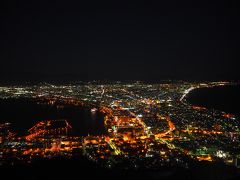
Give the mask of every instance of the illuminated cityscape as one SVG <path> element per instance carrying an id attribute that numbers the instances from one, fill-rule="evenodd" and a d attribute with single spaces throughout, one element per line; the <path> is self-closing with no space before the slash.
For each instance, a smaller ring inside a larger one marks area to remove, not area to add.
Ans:
<path id="1" fill-rule="evenodd" d="M 104 126 L 106 130 L 106 134 L 98 135 L 78 136 L 74 134 L 72 126 L 69 119 L 47 119 L 39 122 L 29 129 L 22 135 L 11 131 L 11 124 L 7 121 L 1 124 L 1 134 L 0 138 L 1 148 L 1 166 L 9 164 L 13 165 L 18 164 L 31 164 L 33 160 L 38 158 L 49 159 L 56 157 L 63 157 L 69 159 L 79 156 L 83 156 L 102 167 L 112 169 L 116 168 L 125 169 L 157 169 L 163 167 L 171 167 L 175 166 L 187 169 L 195 162 L 207 161 L 212 163 L 217 162 L 223 163 L 227 166 L 231 166 L 236 168 L 240 168 L 240 118 L 235 115 L 216 110 L 212 110 L 202 107 L 195 106 L 188 103 L 186 99 L 190 91 L 199 88 L 209 88 L 219 86 L 227 86 L 237 84 L 230 82 L 214 82 L 192 83 L 180 81 L 157 84 L 151 84 L 140 82 L 127 83 L 115 82 L 102 84 L 97 82 L 91 82 L 83 84 L 61 85 L 43 84 L 31 86 L 10 86 L 0 87 L 0 98 L 4 100 L 9 99 L 19 99 L 24 98 L 33 100 L 35 103 L 62 108 L 66 106 L 75 106 L 83 108 L 88 108 L 91 113 L 100 113 L 104 115 Z"/>
<path id="2" fill-rule="evenodd" d="M 205 1 L 171 0 L 155 0 L 101 1 L 97 0 L 73 1 L 34 1 L 4 0 L 0 7 L 1 11 L 0 55 L 0 179 L 29 180 L 75 180 L 82 179 L 139 180 L 143 179 L 158 180 L 191 180 L 240 180 L 240 75 L 239 71 L 240 45 L 240 7 L 237 0 L 209 0 Z"/>

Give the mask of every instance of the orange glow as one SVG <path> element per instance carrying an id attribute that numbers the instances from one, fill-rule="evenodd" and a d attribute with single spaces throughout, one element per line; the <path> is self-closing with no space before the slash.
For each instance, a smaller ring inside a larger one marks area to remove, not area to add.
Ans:
<path id="1" fill-rule="evenodd" d="M 195 110 L 206 110 L 206 108 L 205 107 L 193 106 L 191 107 Z"/>
<path id="2" fill-rule="evenodd" d="M 199 156 L 196 158 L 200 161 L 212 161 L 212 160 L 211 156 L 207 155 L 209 156 Z"/>

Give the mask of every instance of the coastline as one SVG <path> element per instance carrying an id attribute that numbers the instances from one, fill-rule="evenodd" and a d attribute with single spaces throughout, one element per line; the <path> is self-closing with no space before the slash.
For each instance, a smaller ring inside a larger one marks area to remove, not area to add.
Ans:
<path id="1" fill-rule="evenodd" d="M 215 110 L 220 111 L 225 113 L 229 113 L 235 115 L 239 115 L 240 113 L 239 111 L 229 109 L 229 105 L 224 105 L 227 107 L 220 107 L 220 105 L 223 105 L 225 101 L 229 98 L 229 99 L 233 99 L 235 100 L 236 93 L 232 93 L 231 96 L 233 97 L 229 97 L 229 91 L 233 89 L 238 88 L 240 87 L 240 83 L 230 84 L 216 86 L 212 86 L 208 87 L 209 86 L 197 87 L 192 87 L 186 90 L 187 93 L 182 96 L 181 98 L 181 102 L 187 105 L 192 106 L 196 106 L 208 109 L 209 110 Z M 218 98 L 214 99 L 214 103 L 213 100 L 211 103 L 210 99 L 221 95 L 222 97 Z M 227 93 L 228 98 L 223 97 Z M 233 102 L 232 105 L 237 105 L 236 102 Z M 220 99 L 221 98 L 222 102 L 220 100 L 216 101 L 216 99 Z M 204 100 L 203 95 L 205 98 L 205 102 Z M 227 91 L 223 93 L 222 91 Z"/>

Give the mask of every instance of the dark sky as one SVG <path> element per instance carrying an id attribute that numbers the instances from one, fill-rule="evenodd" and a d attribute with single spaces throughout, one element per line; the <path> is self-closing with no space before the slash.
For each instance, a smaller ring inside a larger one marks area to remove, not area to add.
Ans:
<path id="1" fill-rule="evenodd" d="M 239 56 L 240 41 L 239 8 L 236 1 L 229 0 L 223 1 L 219 0 L 206 2 L 202 1 L 174 1 L 170 0 L 162 1 L 158 0 L 136 1 L 129 1 L 125 3 L 115 0 L 110 2 L 89 0 L 84 3 L 80 1 L 50 1 L 46 3 L 42 1 L 8 1 L 1 5 L 0 61 L 1 65 L 0 76 L 0 82 L 46 81 L 53 80 L 63 81 L 76 80 L 108 79 L 125 80 L 153 80 L 172 79 L 199 80 L 240 79 L 238 63 Z"/>

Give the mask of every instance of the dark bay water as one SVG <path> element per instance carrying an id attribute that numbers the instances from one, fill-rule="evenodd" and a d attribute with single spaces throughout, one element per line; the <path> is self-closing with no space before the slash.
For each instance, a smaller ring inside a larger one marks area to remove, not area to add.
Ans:
<path id="1" fill-rule="evenodd" d="M 220 110 L 225 112 L 234 114 L 239 116 L 240 114 L 240 85 L 232 85 L 230 86 L 225 86 L 209 88 L 204 88 L 196 89 L 190 92 L 187 97 L 187 101 L 191 104 L 201 106 L 212 109 Z"/>
<path id="2" fill-rule="evenodd" d="M 62 109 L 58 109 L 54 106 L 40 105 L 35 102 L 35 101 L 27 99 L 9 99 L 7 100 L 0 100 L 0 122 L 8 122 L 12 123 L 13 129 L 21 134 L 25 132 L 36 123 L 41 120 L 54 119 L 67 119 L 71 124 L 73 128 L 73 132 L 78 135 L 82 135 L 84 136 L 90 134 L 94 135 L 105 134 L 106 132 L 103 122 L 103 116 L 100 112 L 95 114 L 91 113 L 90 109 L 82 107 L 69 107 Z M 203 88 L 194 90 L 189 93 L 187 97 L 187 101 L 191 104 L 224 111 L 233 114 L 240 115 L 240 85 L 236 86 L 229 86 L 209 88 Z"/>
<path id="3" fill-rule="evenodd" d="M 67 107 L 63 109 L 58 109 L 54 106 L 42 105 L 37 104 L 35 101 L 28 99 L 9 99 L 5 100 L 0 100 L 0 123 L 6 122 L 10 122 L 13 129 L 15 132 L 22 134 L 26 133 L 28 129 L 38 122 L 42 120 L 55 119 L 67 119 L 73 128 L 73 133 L 77 135 L 84 136 L 89 134 L 92 135 L 99 135 L 105 133 L 105 129 L 103 121 L 103 114 L 96 112 L 95 114 L 91 113 L 90 108 L 78 107 Z"/>

